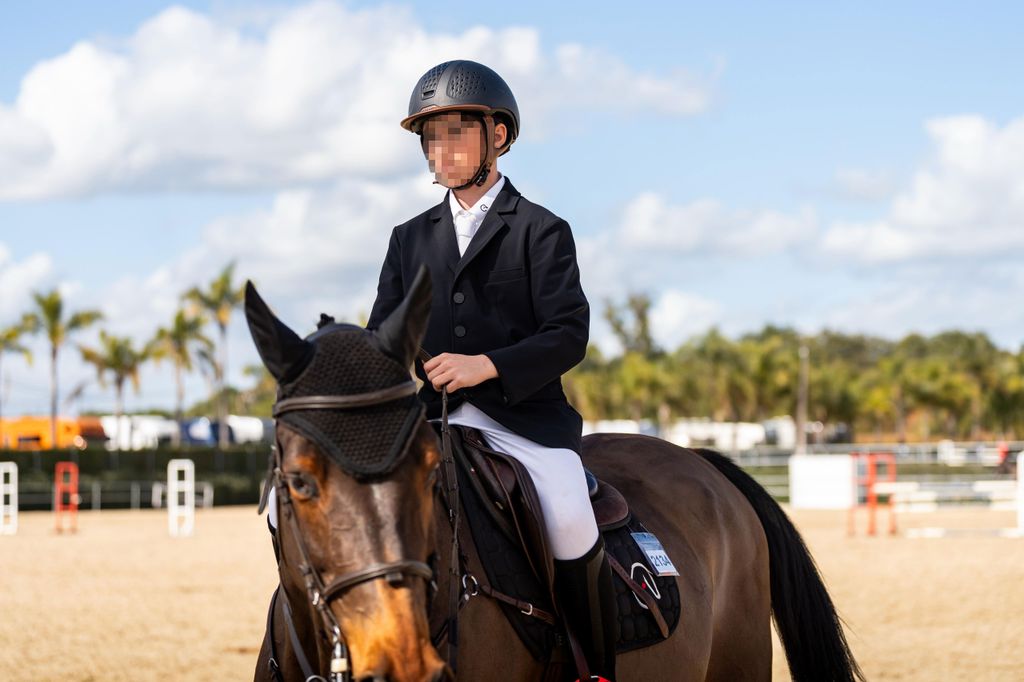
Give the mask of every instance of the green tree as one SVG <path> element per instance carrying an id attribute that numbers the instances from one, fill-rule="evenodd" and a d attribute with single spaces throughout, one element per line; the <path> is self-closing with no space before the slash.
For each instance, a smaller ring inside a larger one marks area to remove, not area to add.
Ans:
<path id="1" fill-rule="evenodd" d="M 188 290 L 183 296 L 184 300 L 193 304 L 196 308 L 209 314 L 219 330 L 219 344 L 220 358 L 215 364 L 215 372 L 217 388 L 217 416 L 221 426 L 219 430 L 219 447 L 223 448 L 227 446 L 228 431 L 226 427 L 227 407 L 226 377 L 228 353 L 227 332 L 232 312 L 244 302 L 244 287 L 233 284 L 235 264 L 231 263 L 211 282 L 205 290 L 197 287 Z"/>
<path id="2" fill-rule="evenodd" d="M 1002 437 L 1007 438 L 1011 432 L 1024 432 L 1024 348 L 1018 354 L 1004 353 L 997 358 L 993 372 L 994 383 L 989 394 L 986 411 L 993 424 L 1001 433 Z"/>
<path id="3" fill-rule="evenodd" d="M 185 310 L 178 310 L 170 326 L 159 328 L 150 344 L 153 359 L 159 362 L 167 358 L 174 366 L 176 388 L 175 419 L 180 423 L 184 417 L 184 373 L 193 371 L 195 365 L 194 350 L 199 349 L 213 350 L 213 342 L 203 334 L 205 319 L 200 315 L 189 315 Z M 177 435 L 175 445 L 180 443 Z"/>
<path id="4" fill-rule="evenodd" d="M 240 392 L 237 399 L 239 410 L 249 415 L 270 418 L 277 393 L 277 382 L 264 365 L 260 363 L 246 366 L 243 371 L 244 375 L 255 380 L 254 386 Z"/>
<path id="5" fill-rule="evenodd" d="M 25 315 L 19 323 L 5 328 L 0 329 L 0 448 L 6 447 L 2 431 L 3 424 L 2 420 L 3 414 L 3 380 L 2 361 L 5 353 L 17 353 L 22 355 L 27 363 L 32 364 L 33 356 L 30 350 L 21 341 L 22 336 L 32 333 L 35 329 L 35 320 L 30 316 Z"/>
<path id="6" fill-rule="evenodd" d="M 753 412 L 756 418 L 764 419 L 781 414 L 792 414 L 795 408 L 797 387 L 799 378 L 799 362 L 798 351 L 801 337 L 793 330 L 767 326 L 758 333 L 746 335 L 739 340 L 738 350 L 744 358 L 744 364 L 748 370 L 753 392 Z"/>
<path id="7" fill-rule="evenodd" d="M 124 384 L 130 379 L 137 394 L 140 388 L 139 373 L 141 365 L 151 358 L 153 350 L 150 346 L 139 349 L 134 348 L 131 338 L 112 336 L 101 330 L 99 337 L 99 349 L 79 345 L 82 359 L 95 367 L 100 385 L 106 387 L 106 374 L 111 375 L 115 391 L 115 414 L 118 433 L 115 439 L 115 449 L 120 447 L 120 434 L 121 422 L 124 411 Z"/>
<path id="8" fill-rule="evenodd" d="M 610 301 L 606 301 L 604 312 L 604 317 L 611 327 L 613 333 L 622 346 L 625 352 L 633 352 L 649 358 L 662 354 L 652 338 L 649 315 L 652 300 L 646 294 L 635 293 L 628 296 L 623 310 L 616 306 Z"/>
<path id="9" fill-rule="evenodd" d="M 704 413 L 719 421 L 742 421 L 752 417 L 754 402 L 754 390 L 746 360 L 736 344 L 725 336 L 715 327 L 703 335 L 692 340 L 681 349 L 682 364 L 693 370 L 706 401 Z"/>
<path id="10" fill-rule="evenodd" d="M 50 398 L 51 442 L 56 446 L 57 438 L 58 373 L 58 364 L 59 352 L 71 334 L 75 333 L 93 324 L 103 317 L 99 311 L 91 310 L 81 311 L 65 315 L 63 297 L 57 288 L 47 293 L 36 292 L 32 294 L 36 309 L 26 319 L 33 330 L 44 332 L 50 344 L 51 371 L 50 376 Z"/>

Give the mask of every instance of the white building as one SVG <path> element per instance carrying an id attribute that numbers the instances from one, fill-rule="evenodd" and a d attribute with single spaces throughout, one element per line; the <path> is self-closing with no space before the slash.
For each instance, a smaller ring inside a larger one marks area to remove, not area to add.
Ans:
<path id="1" fill-rule="evenodd" d="M 99 418 L 108 439 L 106 447 L 110 450 L 139 450 L 156 448 L 162 442 L 168 442 L 176 436 L 179 427 L 175 421 L 160 416 L 148 415 L 122 415 L 120 419 L 113 415 L 104 415 Z"/>
<path id="2" fill-rule="evenodd" d="M 755 446 L 764 443 L 766 439 L 765 425 L 761 424 L 738 422 L 717 422 L 705 419 L 678 419 L 669 426 L 663 438 L 682 447 L 693 447 L 704 446 L 727 452 L 750 450 Z"/>

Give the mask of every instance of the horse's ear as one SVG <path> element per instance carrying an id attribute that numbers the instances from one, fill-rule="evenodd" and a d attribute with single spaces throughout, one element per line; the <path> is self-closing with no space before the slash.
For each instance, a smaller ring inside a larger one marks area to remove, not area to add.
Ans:
<path id="1" fill-rule="evenodd" d="M 247 281 L 245 289 L 245 314 L 249 329 L 262 361 L 272 376 L 281 384 L 287 383 L 296 377 L 308 363 L 314 351 L 313 344 L 305 341 L 276 317 L 258 293 L 251 281 Z"/>
<path id="2" fill-rule="evenodd" d="M 409 367 L 416 356 L 425 333 L 430 312 L 432 297 L 432 286 L 428 268 L 422 264 L 404 300 L 380 325 L 374 333 L 380 349 L 405 367 Z"/>

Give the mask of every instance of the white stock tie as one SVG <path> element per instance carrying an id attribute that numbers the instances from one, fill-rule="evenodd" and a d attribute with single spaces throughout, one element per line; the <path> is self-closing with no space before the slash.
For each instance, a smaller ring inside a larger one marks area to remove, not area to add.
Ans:
<path id="1" fill-rule="evenodd" d="M 455 217 L 454 221 L 458 245 L 460 256 L 464 255 L 472 238 L 476 231 L 476 222 L 473 215 L 468 211 L 460 211 Z"/>

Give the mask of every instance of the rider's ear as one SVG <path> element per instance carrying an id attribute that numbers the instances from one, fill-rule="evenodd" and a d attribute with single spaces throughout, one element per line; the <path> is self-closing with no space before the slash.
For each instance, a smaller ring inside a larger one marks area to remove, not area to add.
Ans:
<path id="1" fill-rule="evenodd" d="M 426 328 L 431 306 L 432 288 L 429 270 L 422 264 L 404 300 L 380 325 L 374 333 L 381 351 L 393 358 L 404 367 L 409 367 L 416 356 Z"/>
<path id="2" fill-rule="evenodd" d="M 505 147 L 508 141 L 509 133 L 508 125 L 500 119 L 496 118 L 495 121 L 494 133 L 495 137 L 494 142 L 494 147 L 499 151 Z"/>
<path id="3" fill-rule="evenodd" d="M 245 315 L 251 334 L 260 356 L 267 369 L 279 384 L 285 384 L 294 379 L 308 364 L 314 351 L 313 344 L 305 341 L 276 317 L 258 293 L 251 281 L 247 281 L 245 289 Z"/>

